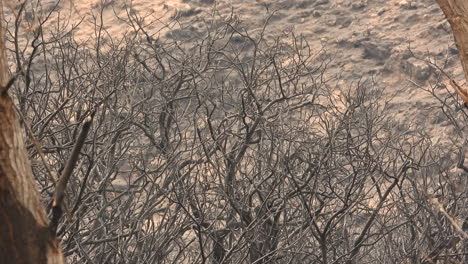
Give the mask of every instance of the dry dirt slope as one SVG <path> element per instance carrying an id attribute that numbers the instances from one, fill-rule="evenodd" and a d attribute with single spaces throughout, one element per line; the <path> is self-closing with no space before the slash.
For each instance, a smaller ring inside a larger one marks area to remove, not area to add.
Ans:
<path id="1" fill-rule="evenodd" d="M 123 35 L 127 25 L 117 17 L 127 17 L 125 6 L 130 7 L 141 13 L 168 23 L 176 18 L 182 24 L 191 25 L 189 30 L 196 32 L 201 21 L 215 8 L 222 14 L 227 14 L 233 10 L 243 22 L 246 30 L 254 31 L 260 28 L 268 15 L 273 13 L 267 32 L 270 37 L 278 35 L 284 30 L 292 28 L 307 39 L 314 49 L 324 49 L 335 58 L 329 66 L 328 75 L 339 80 L 340 85 L 348 85 L 362 77 L 375 79 L 376 85 L 385 89 L 389 95 L 396 95 L 392 103 L 392 110 L 397 117 L 426 130 L 437 140 L 443 140 L 453 133 L 437 102 L 425 89 L 436 83 L 437 72 L 422 60 L 446 61 L 445 70 L 457 80 L 464 80 L 456 52 L 450 28 L 435 0 L 292 0 L 173 0 L 169 1 L 157 0 L 140 0 L 136 1 L 114 0 L 107 0 L 103 19 L 107 30 L 113 36 Z M 75 19 L 85 18 L 76 34 L 85 38 L 93 31 L 91 14 L 95 14 L 102 0 L 64 1 L 61 5 L 62 10 L 72 10 Z M 160 37 L 182 38 L 191 32 L 182 32 L 177 24 L 170 24 L 168 28 L 158 32 L 156 26 L 154 34 Z M 441 97 L 446 97 L 450 94 L 441 86 L 437 91 Z M 44 5 L 52 5 L 56 1 L 48 0 Z"/>

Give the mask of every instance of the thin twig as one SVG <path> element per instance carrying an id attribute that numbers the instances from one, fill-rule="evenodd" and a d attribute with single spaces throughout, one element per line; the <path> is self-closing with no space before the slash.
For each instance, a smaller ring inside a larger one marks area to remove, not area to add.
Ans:
<path id="1" fill-rule="evenodd" d="M 56 186 L 56 182 L 57 180 L 52 172 L 51 168 L 46 160 L 41 144 L 36 138 L 28 122 L 19 110 L 20 109 L 16 109 L 16 110 L 26 129 L 27 133 L 35 148 L 40 157 L 43 164 L 46 169 L 49 176 L 54 186 Z"/>

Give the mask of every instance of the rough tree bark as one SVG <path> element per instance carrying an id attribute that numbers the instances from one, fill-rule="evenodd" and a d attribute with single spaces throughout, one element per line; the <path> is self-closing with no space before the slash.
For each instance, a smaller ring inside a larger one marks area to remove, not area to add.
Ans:
<path id="1" fill-rule="evenodd" d="M 466 81 L 468 81 L 468 0 L 436 0 L 446 17 L 451 26 L 455 40 L 461 62 L 464 72 Z"/>
<path id="2" fill-rule="evenodd" d="M 19 264 L 40 263 L 58 264 L 65 262 L 57 239 L 50 231 L 45 212 L 36 188 L 24 143 L 22 130 L 15 112 L 14 104 L 8 93 L 8 70 L 5 46 L 5 35 L 3 11 L 3 1 L 0 1 L 0 209 L 0 263 L 15 263 Z"/>
<path id="3" fill-rule="evenodd" d="M 459 56 L 464 71 L 465 79 L 468 83 L 468 0 L 436 0 L 436 1 L 442 10 L 451 26 Z M 468 242 L 466 238 L 467 236 L 466 230 L 461 230 L 459 226 L 455 223 L 452 224 L 464 238 L 464 246 L 465 252 L 468 248 Z M 462 91 L 466 96 L 466 90 L 462 89 L 456 84 L 454 80 L 450 80 L 452 85 L 458 92 Z M 467 98 L 463 98 L 465 107 L 468 107 Z M 459 162 L 458 167 L 464 169 L 463 162 Z M 468 256 L 464 256 L 465 263 L 468 263 Z M 464 157 L 459 159 L 464 161 Z M 447 219 L 452 219 L 449 215 Z M 436 203 L 438 203 L 436 199 Z"/>

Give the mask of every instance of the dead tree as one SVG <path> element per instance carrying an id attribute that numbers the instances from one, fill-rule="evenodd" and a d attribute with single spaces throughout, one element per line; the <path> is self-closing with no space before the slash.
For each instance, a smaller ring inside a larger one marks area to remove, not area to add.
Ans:
<path id="1" fill-rule="evenodd" d="M 0 118 L 0 205 L 2 209 L 0 215 L 0 224 L 2 228 L 0 235 L 0 263 L 19 263 L 23 264 L 32 263 L 64 263 L 59 243 L 55 236 L 50 232 L 44 208 L 39 198 L 23 139 L 23 133 L 15 111 L 14 103 L 8 93 L 8 89 L 12 84 L 13 80 L 8 78 L 7 59 L 5 49 L 3 7 L 3 2 L 0 2 Z"/>
<path id="2" fill-rule="evenodd" d="M 455 40 L 461 62 L 465 75 L 465 79 L 468 79 L 468 2 L 463 0 L 437 0 L 437 2 L 441 8 L 451 26 Z"/>

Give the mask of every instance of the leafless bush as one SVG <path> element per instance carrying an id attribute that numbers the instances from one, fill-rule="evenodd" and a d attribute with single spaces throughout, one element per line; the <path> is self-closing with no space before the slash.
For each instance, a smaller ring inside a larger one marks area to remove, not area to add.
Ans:
<path id="1" fill-rule="evenodd" d="M 31 129 L 28 149 L 44 201 L 51 201 L 57 176 L 64 168 L 84 120 L 95 111 L 94 122 L 68 186 L 65 213 L 57 232 L 69 261 L 75 263 L 377 263 L 418 263 L 444 257 L 462 262 L 463 250 L 455 241 L 459 235 L 428 199 L 429 195 L 444 197 L 443 205 L 451 216 L 457 217 L 465 213 L 465 192 L 455 188 L 463 179 L 439 164 L 447 155 L 433 148 L 428 137 L 393 119 L 389 113 L 383 92 L 375 88 L 374 80 L 360 80 L 344 88 L 325 73 L 331 57 L 322 50 L 312 50 L 305 39 L 290 32 L 267 37 L 268 15 L 263 28 L 255 32 L 245 31 L 235 15 L 223 16 L 215 12 L 205 20 L 204 27 L 196 31 L 178 23 L 161 24 L 128 8 L 126 19 L 130 30 L 120 39 L 107 32 L 102 14 L 108 5 L 101 5 L 94 16 L 95 30 L 92 41 L 82 41 L 74 36 L 74 28 L 64 23 L 52 29 L 50 21 L 59 11 L 52 8 L 46 13 L 34 13 L 29 3 L 16 7 L 9 26 L 10 54 L 18 79 L 12 89 L 25 125 Z M 26 13 L 37 23 L 24 27 Z"/>

